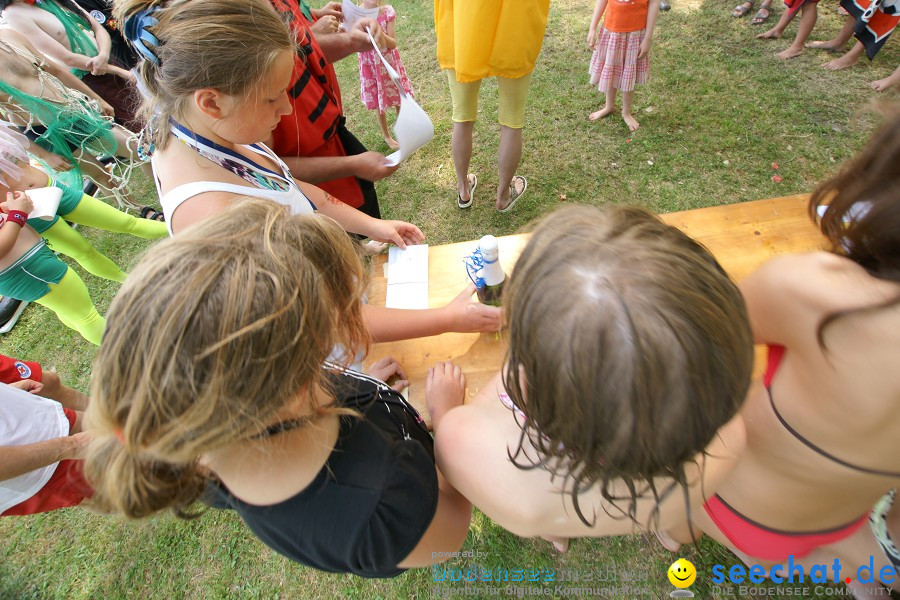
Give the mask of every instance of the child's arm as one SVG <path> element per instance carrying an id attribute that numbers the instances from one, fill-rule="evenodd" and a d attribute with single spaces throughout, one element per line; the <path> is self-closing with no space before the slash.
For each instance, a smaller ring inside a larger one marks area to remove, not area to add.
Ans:
<path id="1" fill-rule="evenodd" d="M 29 144 L 26 149 L 27 152 L 43 161 L 51 169 L 58 172 L 70 171 L 74 167 L 63 157 L 45 149 L 33 141 L 29 139 Z"/>
<path id="2" fill-rule="evenodd" d="M 424 241 L 424 236 L 419 228 L 409 223 L 391 220 L 376 219 L 348 205 L 316 186 L 301 181 L 297 181 L 298 186 L 317 208 L 319 212 L 332 218 L 340 224 L 346 231 L 366 236 L 378 241 L 393 243 L 402 248 L 406 248 L 407 244 L 417 244 Z"/>
<path id="3" fill-rule="evenodd" d="M 597 37 L 596 30 L 603 13 L 604 13 L 608 0 L 597 0 L 590 24 L 587 40 L 589 48 L 593 49 L 595 46 Z"/>
<path id="4" fill-rule="evenodd" d="M 23 192 L 7 192 L 6 197 L 6 201 L 0 207 L 3 211 L 7 213 L 7 217 L 0 229 L 0 257 L 4 256 L 13 249 L 18 238 L 20 231 L 25 225 L 24 221 L 19 214 L 17 219 L 11 219 L 8 213 L 18 211 L 27 215 L 33 209 L 33 205 L 30 199 Z"/>
<path id="5" fill-rule="evenodd" d="M 388 21 L 385 32 L 385 42 L 388 49 L 393 49 L 397 48 L 396 36 L 395 29 L 395 19 L 391 19 L 393 20 Z M 393 7 L 389 6 L 384 6 L 381 10 L 393 9 Z"/>
<path id="6" fill-rule="evenodd" d="M 652 36 L 659 11 L 660 4 L 660 0 L 649 0 L 647 21 L 645 29 L 645 34 L 640 46 L 638 59 L 642 59 L 648 55 L 650 48 Z"/>

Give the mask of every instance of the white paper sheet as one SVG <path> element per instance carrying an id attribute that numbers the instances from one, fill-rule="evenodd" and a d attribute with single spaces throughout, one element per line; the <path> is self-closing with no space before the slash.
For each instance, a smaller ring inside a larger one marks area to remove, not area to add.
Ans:
<path id="1" fill-rule="evenodd" d="M 421 309 L 428 308 L 428 244 L 409 246 L 405 251 L 393 245 L 389 250 L 387 272 L 386 306 L 390 308 Z"/>
<path id="2" fill-rule="evenodd" d="M 377 19 L 379 8 L 366 9 L 353 3 L 351 0 L 343 0 L 342 5 L 342 11 L 344 20 L 341 27 L 345 30 L 351 29 L 359 19 L 366 18 Z"/>
<path id="3" fill-rule="evenodd" d="M 395 166 L 407 158 L 420 148 L 430 142 L 434 135 L 434 129 L 432 121 L 424 111 L 413 98 L 405 96 L 401 98 L 401 104 L 397 120 L 394 126 L 394 135 L 400 149 L 386 157 L 388 165 Z"/>
<path id="4" fill-rule="evenodd" d="M 58 209 L 62 194 L 62 189 L 55 187 L 46 187 L 27 190 L 24 193 L 32 200 L 33 208 L 27 218 L 39 218 L 47 220 L 52 220 L 55 216 Z"/>
<path id="5" fill-rule="evenodd" d="M 394 134 L 399 146 L 399 150 L 386 157 L 388 165 L 395 166 L 399 164 L 432 139 L 434 134 L 434 129 L 432 121 L 418 103 L 406 93 L 400 82 L 398 74 L 385 59 L 377 45 L 370 31 L 368 32 L 370 41 L 386 70 L 399 91 L 401 102 L 397 120 L 394 126 Z"/>

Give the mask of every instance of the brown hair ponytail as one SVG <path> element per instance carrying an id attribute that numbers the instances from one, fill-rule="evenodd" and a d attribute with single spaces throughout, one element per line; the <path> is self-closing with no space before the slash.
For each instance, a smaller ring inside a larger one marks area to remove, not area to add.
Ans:
<path id="1" fill-rule="evenodd" d="M 98 433 L 84 465 L 87 477 L 96 489 L 97 506 L 139 518 L 168 507 L 182 511 L 197 498 L 209 476 L 198 462 L 202 455 L 259 434 L 288 403 L 312 397 L 321 377 L 322 365 L 337 344 L 352 352 L 369 341 L 361 317 L 361 295 L 367 281 L 355 245 L 335 221 L 319 215 L 291 216 L 283 206 L 265 200 L 243 198 L 227 210 L 151 248 L 116 295 L 107 315 L 107 328 L 93 367 L 88 426 Z M 318 415 L 346 411 L 309 404 Z"/>

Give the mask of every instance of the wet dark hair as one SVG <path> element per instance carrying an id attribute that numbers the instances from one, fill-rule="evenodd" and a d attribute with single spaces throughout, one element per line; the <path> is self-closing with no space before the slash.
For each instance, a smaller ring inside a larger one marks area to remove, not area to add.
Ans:
<path id="1" fill-rule="evenodd" d="M 519 469 L 543 468 L 570 481 L 565 484 L 580 520 L 591 525 L 578 503 L 579 494 L 599 483 L 602 495 L 626 517 L 636 518 L 636 500 L 650 492 L 658 503 L 680 485 L 687 494 L 685 466 L 707 447 L 718 430 L 738 412 L 749 386 L 753 360 L 752 336 L 742 295 L 708 251 L 699 244 L 646 211 L 637 208 L 580 206 L 560 209 L 541 220 L 518 261 L 503 296 L 510 324 L 510 344 L 504 384 L 513 402 L 526 416 L 518 447 L 508 453 Z M 536 463 L 522 458 L 526 443 L 532 445 L 542 456 Z M 659 476 L 673 480 L 664 490 L 657 490 L 652 480 Z M 612 487 L 623 481 L 630 494 L 616 497 Z"/>
<path id="2" fill-rule="evenodd" d="M 844 167 L 839 174 L 823 183 L 812 193 L 808 212 L 828 240 L 833 253 L 846 257 L 863 267 L 870 275 L 879 279 L 900 283 L 900 110 L 894 108 L 894 114 L 890 121 L 874 133 L 870 140 L 857 157 Z M 822 320 L 817 329 L 818 344 L 824 349 L 824 330 L 831 323 L 845 315 L 862 311 L 877 310 L 900 303 L 900 296 L 868 307 L 832 313 Z M 818 212 L 820 206 L 826 206 L 824 216 L 819 217 Z"/>

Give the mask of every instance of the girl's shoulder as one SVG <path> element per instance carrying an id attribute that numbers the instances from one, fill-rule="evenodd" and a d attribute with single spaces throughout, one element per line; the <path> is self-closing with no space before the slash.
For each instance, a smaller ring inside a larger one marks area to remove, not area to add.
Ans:
<path id="1" fill-rule="evenodd" d="M 380 13 L 385 19 L 390 20 L 396 18 L 396 11 L 392 5 L 387 4 L 380 7 Z"/>

